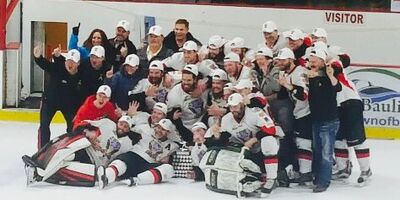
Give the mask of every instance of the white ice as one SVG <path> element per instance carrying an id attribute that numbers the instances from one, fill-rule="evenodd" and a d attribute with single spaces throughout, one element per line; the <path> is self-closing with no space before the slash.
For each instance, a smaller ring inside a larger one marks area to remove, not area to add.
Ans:
<path id="1" fill-rule="evenodd" d="M 235 196 L 215 193 L 206 189 L 203 182 L 194 182 L 190 180 L 180 179 L 174 179 L 169 182 L 156 185 L 140 186 L 130 188 L 123 185 L 116 185 L 100 191 L 97 187 L 91 188 L 52 185 L 46 183 L 27 187 L 21 156 L 25 154 L 32 155 L 36 149 L 38 123 L 30 123 L 8 122 L 0 121 L 0 130 L 1 138 L 0 153 L 0 199 L 5 200 L 15 199 L 34 200 L 56 200 L 69 199 L 82 200 L 86 199 L 95 200 L 128 200 L 132 199 L 137 200 L 143 199 L 150 200 L 154 199 L 159 200 L 199 199 L 203 200 L 208 199 L 216 199 L 220 200 L 229 199 L 235 199 Z M 366 186 L 361 188 L 355 183 L 359 173 L 357 162 L 353 161 L 354 166 L 352 175 L 347 183 L 339 182 L 333 182 L 330 187 L 326 192 L 318 194 L 311 193 L 311 189 L 298 187 L 288 188 L 277 188 L 267 199 L 314 200 L 343 200 L 347 199 L 356 200 L 370 200 L 381 199 L 400 200 L 400 140 L 369 140 L 368 143 L 371 147 L 372 167 L 373 176 L 371 182 Z M 52 137 L 59 135 L 65 131 L 65 125 L 52 125 L 51 128 L 53 134 Z"/>

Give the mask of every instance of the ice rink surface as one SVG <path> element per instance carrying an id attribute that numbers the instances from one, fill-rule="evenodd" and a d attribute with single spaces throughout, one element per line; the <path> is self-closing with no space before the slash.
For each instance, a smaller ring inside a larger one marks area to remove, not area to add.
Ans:
<path id="1" fill-rule="evenodd" d="M 31 155 L 36 152 L 37 132 L 38 124 L 32 123 L 28 123 L 8 122 L 0 121 L 1 144 L 0 147 L 0 199 L 5 200 L 21 199 L 26 200 L 103 200 L 175 200 L 183 199 L 187 200 L 197 199 L 201 200 L 210 199 L 220 200 L 229 199 L 236 199 L 235 196 L 215 193 L 206 189 L 203 182 L 194 182 L 190 180 L 182 179 L 174 179 L 169 182 L 156 185 L 137 186 L 132 188 L 122 185 L 115 185 L 102 190 L 96 188 L 87 188 L 53 185 L 45 183 L 27 187 L 21 156 L 25 154 Z M 302 187 L 294 186 L 291 188 L 278 188 L 266 199 L 309 200 L 382 200 L 400 200 L 400 140 L 369 140 L 368 143 L 371 148 L 372 170 L 373 174 L 371 182 L 363 188 L 357 186 L 356 180 L 360 172 L 359 171 L 357 162 L 353 159 L 353 173 L 348 182 L 333 182 L 330 188 L 326 192 L 318 194 L 311 193 L 311 189 Z M 63 133 L 65 129 L 65 125 L 52 125 L 51 130 L 54 137 Z"/>

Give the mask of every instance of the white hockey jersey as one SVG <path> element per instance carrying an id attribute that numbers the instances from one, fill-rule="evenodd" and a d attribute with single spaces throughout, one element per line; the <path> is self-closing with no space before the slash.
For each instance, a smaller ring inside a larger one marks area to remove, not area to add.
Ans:
<path id="1" fill-rule="evenodd" d="M 135 128 L 137 132 L 141 133 L 142 138 L 137 144 L 132 147 L 131 151 L 139 155 L 144 159 L 150 163 L 157 163 L 159 162 L 166 157 L 171 155 L 180 147 L 176 143 L 169 139 L 165 140 L 167 141 L 162 141 L 158 140 L 155 136 L 154 130 L 151 128 L 152 131 L 142 132 L 142 131 L 147 129 L 145 128 L 140 130 Z M 143 125 L 145 124 L 141 125 L 139 126 L 145 126 Z"/>
<path id="2" fill-rule="evenodd" d="M 349 79 L 347 77 L 345 73 L 343 71 L 342 75 L 339 76 L 338 80 L 342 87 L 342 89 L 341 91 L 337 93 L 337 101 L 339 107 L 340 105 L 340 104 L 348 100 L 352 99 L 361 100 L 361 98 L 354 83 Z"/>
<path id="3" fill-rule="evenodd" d="M 240 75 L 236 78 L 237 77 L 233 77 L 229 75 L 228 76 L 228 81 L 232 83 L 234 85 L 235 85 L 240 81 L 238 80 L 247 79 L 253 80 L 256 78 L 254 77 L 253 76 L 252 69 L 248 67 L 244 66 L 243 66 L 240 72 Z"/>
<path id="4" fill-rule="evenodd" d="M 221 123 L 221 132 L 227 131 L 231 134 L 230 141 L 231 142 L 244 144 L 245 142 L 254 137 L 256 137 L 257 132 L 261 131 L 267 135 L 274 135 L 276 131 L 275 129 L 275 125 L 271 118 L 261 109 L 252 109 L 246 107 L 244 116 L 240 122 L 237 122 L 234 118 L 232 113 L 230 112 L 223 117 Z M 259 152 L 260 148 L 259 142 L 258 144 L 254 146 L 251 150 L 254 152 Z"/>
<path id="5" fill-rule="evenodd" d="M 165 66 L 169 68 L 171 68 L 177 71 L 181 71 L 185 66 L 186 64 L 184 60 L 184 53 L 182 52 L 176 52 L 171 56 L 166 58 L 162 61 Z"/>
<path id="6" fill-rule="evenodd" d="M 110 161 L 120 154 L 128 151 L 132 146 L 129 138 L 127 137 L 122 140 L 128 139 L 128 141 L 121 142 L 116 133 L 116 124 L 108 118 L 105 118 L 100 120 L 94 121 L 89 121 L 90 124 L 94 126 L 99 128 L 100 134 L 97 138 L 99 142 L 99 146 L 101 147 L 101 150 L 97 150 L 91 146 L 86 149 L 90 157 L 96 166 L 104 165 L 103 166 L 107 165 Z"/>
<path id="7" fill-rule="evenodd" d="M 276 56 L 278 54 L 279 50 L 288 46 L 288 40 L 283 34 L 279 34 L 279 36 L 278 40 L 272 48 L 271 50 L 272 50 L 274 56 Z M 262 47 L 267 47 L 269 48 L 265 43 L 264 41 L 264 43 L 260 43 L 257 47 L 259 47 L 256 49 L 264 48 Z"/>
<path id="8" fill-rule="evenodd" d="M 178 84 L 170 91 L 167 97 L 167 104 L 169 111 L 176 107 L 181 108 L 183 114 L 181 118 L 184 126 L 190 130 L 192 125 L 197 122 L 200 121 L 204 114 L 205 114 L 208 95 L 208 91 L 206 91 L 199 97 L 194 98 L 189 94 L 183 91 L 181 84 Z"/>
<path id="9" fill-rule="evenodd" d="M 163 86 L 163 82 L 161 82 L 159 87 L 157 88 L 156 95 L 153 97 L 147 96 L 145 99 L 145 101 L 147 108 L 151 109 L 154 107 L 155 103 L 160 102 L 165 103 L 166 101 L 167 95 L 171 88 L 167 88 Z M 144 92 L 146 92 L 147 89 L 152 86 L 152 85 L 148 79 L 144 79 L 140 80 L 133 90 L 128 93 L 131 94 L 138 94 Z"/>
<path id="10" fill-rule="evenodd" d="M 203 144 L 198 144 L 196 143 L 195 145 L 191 147 L 191 152 L 192 162 L 193 166 L 199 166 L 201 160 L 207 151 L 207 147 Z"/>
<path id="11" fill-rule="evenodd" d="M 308 85 L 307 87 L 308 81 L 307 72 L 305 68 L 301 66 L 296 66 L 294 70 L 289 73 L 284 72 L 282 76 L 288 80 L 286 81 L 292 85 L 301 86 L 304 90 L 304 95 L 306 95 L 306 99 L 304 100 L 300 100 L 295 97 L 293 91 L 289 93 L 291 98 L 294 102 L 295 106 L 293 112 L 294 117 L 297 119 L 301 118 L 310 114 L 310 111 L 308 99 L 308 90 L 309 92 Z"/>

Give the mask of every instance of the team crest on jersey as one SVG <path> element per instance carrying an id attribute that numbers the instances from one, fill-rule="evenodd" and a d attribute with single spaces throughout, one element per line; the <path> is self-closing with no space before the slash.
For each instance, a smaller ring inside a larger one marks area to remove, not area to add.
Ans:
<path id="1" fill-rule="evenodd" d="M 195 100 L 190 102 L 188 106 L 190 111 L 196 115 L 196 117 L 198 117 L 202 115 L 203 113 L 203 109 L 204 103 L 202 99 L 200 98 L 196 99 Z"/>
<path id="2" fill-rule="evenodd" d="M 247 129 L 245 129 L 240 131 L 236 134 L 237 138 L 238 138 L 243 141 L 248 141 L 246 140 L 250 139 L 251 135 L 251 131 Z"/>
<path id="3" fill-rule="evenodd" d="M 161 102 L 165 103 L 167 99 L 166 100 L 168 93 L 168 91 L 164 89 L 160 89 L 162 90 L 159 90 L 154 98 L 155 101 L 157 102 Z"/>
<path id="4" fill-rule="evenodd" d="M 156 140 L 152 140 L 149 144 L 149 152 L 145 152 L 148 153 L 151 157 L 155 158 L 159 153 L 160 155 L 163 151 L 162 145 L 158 142 Z"/>

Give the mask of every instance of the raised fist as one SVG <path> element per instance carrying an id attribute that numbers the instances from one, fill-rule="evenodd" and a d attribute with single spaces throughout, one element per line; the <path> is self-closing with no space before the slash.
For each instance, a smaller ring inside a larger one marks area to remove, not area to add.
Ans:
<path id="1" fill-rule="evenodd" d="M 73 27 L 72 30 L 72 31 L 74 35 L 78 35 L 79 33 L 80 24 L 79 22 L 78 26 Z"/>

